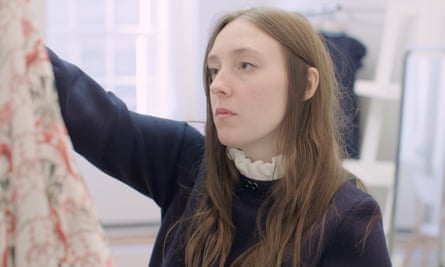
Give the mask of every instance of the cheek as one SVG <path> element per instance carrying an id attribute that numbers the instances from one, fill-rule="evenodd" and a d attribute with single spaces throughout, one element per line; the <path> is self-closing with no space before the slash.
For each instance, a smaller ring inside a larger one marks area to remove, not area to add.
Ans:
<path id="1" fill-rule="evenodd" d="M 255 108 L 258 112 L 263 114 L 264 117 L 270 119 L 268 120 L 279 122 L 284 118 L 286 110 L 287 102 L 287 88 L 280 88 L 277 86 L 271 85 L 273 86 L 268 88 L 267 92 L 257 97 L 260 97 Z"/>
<path id="2" fill-rule="evenodd" d="M 212 110 L 213 110 L 217 103 L 217 97 L 216 97 L 212 94 L 210 94 L 210 106 Z"/>
<path id="3" fill-rule="evenodd" d="M 285 104 L 287 98 L 288 84 L 286 72 L 284 70 L 277 68 L 279 69 L 269 70 L 270 73 L 265 74 L 259 79 L 255 83 L 251 88 L 253 88 L 252 93 L 252 97 L 258 98 L 258 100 L 263 99 L 267 103 L 276 103 Z"/>
<path id="4" fill-rule="evenodd" d="M 267 112 L 270 108 L 276 109 L 281 107 L 282 110 L 284 110 L 286 105 L 287 99 L 287 88 L 283 88 L 274 84 L 269 85 L 263 85 L 259 86 L 250 94 L 246 97 L 251 104 L 252 108 L 260 110 Z"/>

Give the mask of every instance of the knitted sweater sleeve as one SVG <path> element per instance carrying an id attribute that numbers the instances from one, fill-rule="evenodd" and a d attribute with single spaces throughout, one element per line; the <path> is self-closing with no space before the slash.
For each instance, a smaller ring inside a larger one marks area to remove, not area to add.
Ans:
<path id="1" fill-rule="evenodd" d="M 106 91 L 77 67 L 61 59 L 52 51 L 48 50 L 53 69 L 62 115 L 75 150 L 104 172 L 120 180 L 141 193 L 151 198 L 163 209 L 167 209 L 180 186 L 192 186 L 203 154 L 203 136 L 196 130 L 185 123 L 136 113 L 129 111 L 124 103 L 113 94 Z"/>

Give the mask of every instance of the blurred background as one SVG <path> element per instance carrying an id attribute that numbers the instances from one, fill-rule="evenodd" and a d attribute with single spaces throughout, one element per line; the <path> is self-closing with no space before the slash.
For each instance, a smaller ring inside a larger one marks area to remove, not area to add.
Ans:
<path id="1" fill-rule="evenodd" d="M 346 167 L 363 179 L 381 206 L 385 228 L 394 266 L 441 266 L 443 251 L 443 204 L 444 130 L 442 126 L 445 118 L 441 102 L 445 88 L 445 38 L 442 30 L 445 25 L 445 4 L 443 0 L 375 0 L 309 1 L 236 0 L 218 1 L 188 0 L 181 1 L 163 0 L 38 0 L 36 6 L 47 45 L 65 59 L 78 65 L 108 90 L 113 91 L 125 101 L 130 108 L 139 112 L 188 121 L 201 130 L 205 119 L 205 101 L 201 76 L 203 57 L 208 36 L 213 24 L 226 11 L 255 6 L 272 6 L 301 13 L 307 17 L 326 40 L 337 69 L 338 76 L 347 96 L 342 104 L 352 123 L 349 131 L 344 133 L 350 155 L 343 161 Z M 151 245 L 160 221 L 159 210 L 151 201 L 97 170 L 79 156 L 78 160 L 93 196 L 100 219 L 109 237 L 113 252 L 120 266 L 147 266 Z"/>

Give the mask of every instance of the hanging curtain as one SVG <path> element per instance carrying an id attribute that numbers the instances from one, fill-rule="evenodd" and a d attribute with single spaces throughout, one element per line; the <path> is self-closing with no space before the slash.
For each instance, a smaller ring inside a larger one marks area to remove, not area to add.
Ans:
<path id="1" fill-rule="evenodd" d="M 114 266 L 111 256 L 93 206 L 92 199 L 75 164 L 71 144 L 61 117 L 51 69 L 47 54 L 36 26 L 36 20 L 33 14 L 32 0 L 0 0 L 0 230 L 0 266 L 5 267 L 65 267 L 70 266 L 87 267 Z"/>

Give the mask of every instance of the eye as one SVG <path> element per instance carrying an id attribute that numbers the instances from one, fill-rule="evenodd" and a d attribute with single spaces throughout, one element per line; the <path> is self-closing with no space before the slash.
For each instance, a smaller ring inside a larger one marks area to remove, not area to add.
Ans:
<path id="1" fill-rule="evenodd" d="M 214 79 L 218 73 L 219 69 L 215 68 L 208 68 L 208 73 L 210 76 L 211 80 L 215 80 Z"/>
<path id="2" fill-rule="evenodd" d="M 247 70 L 246 71 L 251 69 L 254 68 L 254 65 L 248 62 L 241 62 L 240 68 L 243 70 Z"/>

